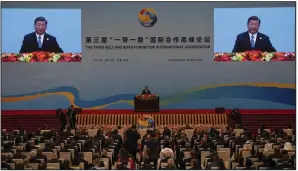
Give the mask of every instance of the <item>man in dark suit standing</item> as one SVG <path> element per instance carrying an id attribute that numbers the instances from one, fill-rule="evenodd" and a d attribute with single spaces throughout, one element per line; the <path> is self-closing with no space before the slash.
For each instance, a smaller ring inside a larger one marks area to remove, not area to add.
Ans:
<path id="1" fill-rule="evenodd" d="M 247 22 L 248 31 L 245 32 L 238 35 L 234 46 L 233 52 L 242 52 L 252 50 L 259 50 L 263 52 L 276 52 L 276 50 L 272 45 L 268 36 L 259 32 L 258 32 L 261 22 L 261 21 L 257 16 L 253 16 L 249 18 Z"/>
<path id="2" fill-rule="evenodd" d="M 76 112 L 73 105 L 71 105 L 69 109 L 68 107 L 68 111 L 67 114 L 69 117 L 69 119 L 70 125 L 72 129 L 76 129 Z"/>
<path id="3" fill-rule="evenodd" d="M 148 88 L 148 86 L 145 86 L 145 89 L 143 90 L 142 91 L 143 96 L 145 94 L 149 94 L 150 96 L 151 93 Z"/>
<path id="4" fill-rule="evenodd" d="M 47 27 L 47 20 L 43 17 L 37 17 L 34 22 L 35 32 L 27 34 L 24 37 L 20 51 L 20 53 L 29 53 L 37 51 L 42 51 L 58 53 L 63 53 L 63 51 L 59 46 L 55 37 L 45 32 Z"/>
<path id="5" fill-rule="evenodd" d="M 241 129 L 242 125 L 242 117 L 239 109 L 237 108 L 235 108 L 235 110 L 234 108 L 230 114 L 230 118 L 235 121 L 235 130 L 237 128 L 237 124 Z"/>
<path id="6" fill-rule="evenodd" d="M 62 132 L 65 128 L 67 121 L 67 120 L 63 111 L 61 110 L 63 109 L 58 109 L 57 108 L 56 113 L 57 118 L 59 118 L 61 125 L 61 130 Z"/>
<path id="7" fill-rule="evenodd" d="M 160 148 L 160 144 L 156 139 L 151 137 L 151 135 L 148 135 L 147 138 L 146 142 L 144 142 L 144 146 L 145 145 L 150 149 L 149 151 L 149 155 L 148 153 L 150 160 L 150 161 L 154 163 L 154 167 L 156 168 L 158 159 L 159 158 Z"/>
<path id="8" fill-rule="evenodd" d="M 135 161 L 136 161 L 136 157 L 138 149 L 138 139 L 142 138 L 141 137 L 137 130 L 137 129 L 136 125 L 132 125 L 132 127 L 125 132 L 125 147 L 129 153 L 133 156 Z"/>

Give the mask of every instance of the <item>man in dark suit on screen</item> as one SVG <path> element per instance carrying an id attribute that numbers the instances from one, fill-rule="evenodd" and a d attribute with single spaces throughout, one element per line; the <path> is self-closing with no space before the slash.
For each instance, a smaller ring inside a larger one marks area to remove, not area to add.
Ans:
<path id="1" fill-rule="evenodd" d="M 151 94 L 151 93 L 148 88 L 148 85 L 147 87 L 146 85 L 144 90 L 142 90 L 142 94 L 144 95 L 145 94 Z"/>
<path id="2" fill-rule="evenodd" d="M 242 52 L 252 50 L 259 50 L 263 52 L 276 52 L 276 50 L 272 45 L 268 36 L 259 32 L 258 32 L 261 22 L 261 21 L 257 16 L 253 16 L 249 18 L 247 22 L 248 31 L 240 34 L 237 37 L 234 47 L 233 52 Z"/>
<path id="3" fill-rule="evenodd" d="M 45 32 L 47 27 L 48 22 L 47 21 L 44 17 L 37 17 L 34 22 L 34 24 L 35 32 L 25 35 L 23 40 L 21 48 L 20 53 L 29 53 L 37 51 L 42 51 L 58 53 L 63 53 L 63 51 L 59 46 L 55 37 Z"/>

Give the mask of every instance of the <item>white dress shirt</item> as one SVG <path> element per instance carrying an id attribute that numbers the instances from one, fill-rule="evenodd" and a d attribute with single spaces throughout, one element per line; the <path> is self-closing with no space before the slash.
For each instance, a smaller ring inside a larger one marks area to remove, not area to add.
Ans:
<path id="1" fill-rule="evenodd" d="M 36 32 L 37 41 L 37 43 L 39 39 L 37 38 L 41 37 L 41 42 L 43 46 L 44 34 L 40 35 L 39 36 Z"/>
<path id="2" fill-rule="evenodd" d="M 251 42 L 251 36 L 254 36 L 254 46 L 256 43 L 257 35 L 258 33 L 253 34 L 249 33 L 249 39 Z"/>

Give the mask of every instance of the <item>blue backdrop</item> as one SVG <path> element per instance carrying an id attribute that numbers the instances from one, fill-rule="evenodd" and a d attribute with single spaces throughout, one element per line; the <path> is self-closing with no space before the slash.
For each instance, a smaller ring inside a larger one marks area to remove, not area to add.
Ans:
<path id="1" fill-rule="evenodd" d="M 41 16 L 45 17 L 48 21 L 48 26 L 46 32 L 56 37 L 58 42 L 60 46 L 64 52 L 81 53 L 82 50 L 81 45 L 81 9 L 2 9 L 2 52 L 11 53 L 16 53 L 20 50 L 22 43 L 24 35 L 25 35 L 34 31 L 34 22 L 35 18 Z"/>
<path id="2" fill-rule="evenodd" d="M 291 7 L 286 7 L 282 8 L 277 8 L 218 8 L 214 9 L 214 40 L 215 52 L 231 52 L 234 46 L 235 41 L 238 34 L 247 31 L 247 19 L 251 16 L 257 16 L 261 19 L 261 23 L 259 31 L 265 34 L 270 37 L 271 42 L 277 51 L 284 52 L 295 52 L 295 8 Z"/>

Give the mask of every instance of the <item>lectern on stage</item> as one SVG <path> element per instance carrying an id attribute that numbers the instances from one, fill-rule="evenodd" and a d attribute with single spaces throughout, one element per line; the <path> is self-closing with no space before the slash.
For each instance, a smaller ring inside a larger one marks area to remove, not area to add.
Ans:
<path id="1" fill-rule="evenodd" d="M 159 112 L 159 96 L 157 95 L 149 95 L 145 94 L 143 95 L 136 95 L 134 98 L 134 106 L 135 112 Z"/>

